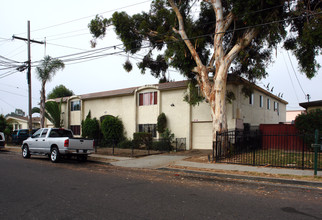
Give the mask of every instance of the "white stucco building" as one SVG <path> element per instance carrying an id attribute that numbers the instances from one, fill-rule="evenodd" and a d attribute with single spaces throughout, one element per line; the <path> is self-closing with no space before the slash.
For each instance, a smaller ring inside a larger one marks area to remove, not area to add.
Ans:
<path id="1" fill-rule="evenodd" d="M 79 135 L 81 131 L 81 121 L 85 119 L 90 110 L 92 118 L 96 117 L 98 119 L 105 115 L 109 115 L 118 116 L 122 121 L 124 125 L 126 138 L 132 139 L 134 132 L 144 131 L 148 130 L 152 132 L 155 138 L 159 137 L 156 131 L 157 118 L 163 111 L 167 118 L 167 126 L 174 134 L 176 138 L 186 138 L 186 145 L 187 149 L 212 149 L 212 121 L 209 104 L 205 101 L 194 107 L 182 100 L 187 91 L 188 81 L 173 82 L 136 87 L 67 97 L 63 98 L 62 111 L 63 124 L 65 128 L 72 129 L 74 133 Z M 263 89 L 255 85 L 253 94 L 246 98 L 241 91 L 244 83 L 248 83 L 246 80 L 234 77 L 228 77 L 227 90 L 234 92 L 236 98 L 231 104 L 227 103 L 227 120 L 229 129 L 233 129 L 242 127 L 244 122 L 254 126 L 261 124 L 274 124 L 286 121 L 286 106 L 287 102 Z"/>

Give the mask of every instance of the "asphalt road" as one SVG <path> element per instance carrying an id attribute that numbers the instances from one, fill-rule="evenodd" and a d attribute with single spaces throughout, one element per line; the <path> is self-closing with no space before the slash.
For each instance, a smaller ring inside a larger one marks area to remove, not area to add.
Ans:
<path id="1" fill-rule="evenodd" d="M 82 163 L 73 160 L 63 161 L 57 164 L 51 163 L 48 158 L 40 157 L 33 157 L 29 159 L 22 159 L 20 155 L 10 152 L 0 152 L 0 219 L 136 219 L 284 219 L 322 219 L 322 190 L 314 190 L 294 188 L 272 185 L 264 185 L 245 183 L 237 183 L 216 179 L 203 178 L 202 176 L 186 176 L 185 174 L 161 171 L 121 168 L 88 162 Z"/>

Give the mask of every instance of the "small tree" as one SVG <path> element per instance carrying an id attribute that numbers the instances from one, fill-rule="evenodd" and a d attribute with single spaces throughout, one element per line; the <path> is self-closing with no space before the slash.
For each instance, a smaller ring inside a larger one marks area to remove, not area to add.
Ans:
<path id="1" fill-rule="evenodd" d="M 3 132 L 5 134 L 7 141 L 8 139 L 8 137 L 12 134 L 13 128 L 12 124 L 9 124 L 6 120 L 5 118 L 1 113 L 0 118 L 0 132 Z"/>
<path id="2" fill-rule="evenodd" d="M 158 117 L 157 120 L 157 130 L 160 134 L 164 132 L 166 128 L 167 124 L 167 121 L 165 113 L 161 113 Z"/>
<path id="3" fill-rule="evenodd" d="M 91 119 L 91 113 L 90 110 L 85 120 L 82 121 L 82 136 L 86 138 L 90 138 L 97 139 L 99 136 L 100 131 L 99 127 L 99 123 L 97 119 L 95 118 Z"/>
<path id="4" fill-rule="evenodd" d="M 74 95 L 73 91 L 68 89 L 63 85 L 59 85 L 59 86 L 54 87 L 52 91 L 48 93 L 47 98 L 48 99 L 52 99 L 64 97 L 70 96 Z"/>
<path id="5" fill-rule="evenodd" d="M 305 133 L 309 133 L 314 134 L 314 132 L 317 128 L 318 129 L 320 134 L 322 134 L 322 110 L 318 109 L 314 110 L 313 110 L 306 113 L 303 113 L 297 116 L 295 120 L 295 127 L 300 131 Z"/>
<path id="6" fill-rule="evenodd" d="M 114 116 L 109 115 L 105 117 L 101 125 L 101 130 L 105 139 L 106 140 L 108 144 L 117 144 L 123 140 L 124 140 L 124 127 L 122 122 L 118 117 L 114 117 Z"/>

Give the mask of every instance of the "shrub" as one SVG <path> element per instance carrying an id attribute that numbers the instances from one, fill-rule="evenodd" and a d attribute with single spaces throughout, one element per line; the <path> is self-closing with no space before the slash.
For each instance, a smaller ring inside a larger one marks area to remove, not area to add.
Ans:
<path id="1" fill-rule="evenodd" d="M 98 139 L 100 135 L 99 123 L 97 119 L 95 118 L 91 119 L 90 112 L 89 110 L 89 113 L 86 118 L 85 121 L 82 121 L 82 137 L 96 139 Z"/>
<path id="2" fill-rule="evenodd" d="M 125 140 L 123 141 L 118 144 L 118 148 L 125 149 L 132 149 L 133 145 L 133 142 L 130 140 Z"/>
<path id="3" fill-rule="evenodd" d="M 162 113 L 158 116 L 157 121 L 157 130 L 159 133 L 163 133 L 164 132 L 167 125 L 167 121 L 166 116 L 164 113 Z"/>
<path id="4" fill-rule="evenodd" d="M 112 143 L 117 144 L 122 141 L 124 140 L 124 127 L 122 122 L 118 117 L 114 117 L 114 116 L 109 115 L 105 117 L 101 125 L 101 130 L 103 134 L 104 138 L 107 143 L 111 142 Z"/>
<path id="5" fill-rule="evenodd" d="M 152 147 L 153 150 L 160 151 L 171 151 L 173 150 L 173 146 L 172 146 L 170 141 L 167 139 L 160 139 L 159 141 L 153 142 Z"/>
<path id="6" fill-rule="evenodd" d="M 306 141 L 309 145 L 315 142 L 314 134 L 316 129 L 318 130 L 320 135 L 322 134 L 322 110 L 320 109 L 315 109 L 317 110 L 313 110 L 306 113 L 303 113 L 297 116 L 295 120 L 295 126 L 300 132 L 308 134 L 306 136 L 305 134 L 306 140 Z"/>
<path id="7" fill-rule="evenodd" d="M 151 145 L 152 139 L 152 135 L 151 133 L 143 132 L 138 132 L 133 134 L 133 142 L 134 148 L 139 148 L 141 144 L 142 145 L 146 145 L 148 147 L 152 146 Z"/>

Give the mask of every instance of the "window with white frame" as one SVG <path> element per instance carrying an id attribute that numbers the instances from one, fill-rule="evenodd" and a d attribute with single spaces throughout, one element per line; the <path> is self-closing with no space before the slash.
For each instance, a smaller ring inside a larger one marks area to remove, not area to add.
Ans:
<path id="1" fill-rule="evenodd" d="M 270 100 L 271 99 L 267 98 L 267 109 L 270 110 Z"/>
<path id="2" fill-rule="evenodd" d="M 261 94 L 259 97 L 259 104 L 260 108 L 263 108 L 263 97 Z"/>
<path id="3" fill-rule="evenodd" d="M 81 101 L 79 100 L 75 101 L 71 101 L 71 111 L 80 111 L 81 109 Z"/>
<path id="4" fill-rule="evenodd" d="M 148 92 L 144 93 L 140 93 L 139 96 L 139 106 L 152 105 L 156 105 L 157 103 L 157 92 Z"/>

